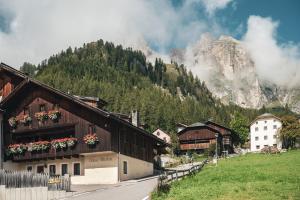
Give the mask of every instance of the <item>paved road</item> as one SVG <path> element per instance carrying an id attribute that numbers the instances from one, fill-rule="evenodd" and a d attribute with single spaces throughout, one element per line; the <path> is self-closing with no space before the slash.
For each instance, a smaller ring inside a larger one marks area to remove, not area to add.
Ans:
<path id="1" fill-rule="evenodd" d="M 102 186 L 104 187 L 99 186 L 98 188 L 93 191 L 86 192 L 79 194 L 76 195 L 66 199 L 79 200 L 145 200 L 150 198 L 147 198 L 157 185 L 157 178 L 153 178 L 151 179 L 138 182 L 134 181 L 123 182 L 119 184 L 111 186 Z"/>

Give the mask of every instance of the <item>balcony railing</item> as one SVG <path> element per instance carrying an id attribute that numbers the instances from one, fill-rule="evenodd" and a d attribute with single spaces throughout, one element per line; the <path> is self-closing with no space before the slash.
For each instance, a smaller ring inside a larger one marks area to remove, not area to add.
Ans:
<path id="1" fill-rule="evenodd" d="M 78 142 L 74 148 L 69 148 L 57 150 L 53 148 L 51 148 L 47 151 L 35 152 L 31 152 L 27 151 L 23 154 L 19 155 L 14 155 L 12 158 L 13 161 L 22 161 L 41 160 L 47 159 L 64 158 L 69 158 L 73 156 L 77 156 L 81 154 L 82 153 L 88 153 L 104 151 L 103 150 L 102 146 L 101 148 L 101 143 L 98 144 L 93 147 L 88 146 L 88 145 L 83 142 Z"/>

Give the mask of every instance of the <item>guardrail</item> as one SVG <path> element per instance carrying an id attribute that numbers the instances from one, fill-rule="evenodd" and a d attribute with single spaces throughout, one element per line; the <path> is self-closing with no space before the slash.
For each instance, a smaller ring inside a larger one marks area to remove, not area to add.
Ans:
<path id="1" fill-rule="evenodd" d="M 178 180 L 188 175 L 191 175 L 197 173 L 195 172 L 199 172 L 208 161 L 208 159 L 205 160 L 200 163 L 201 164 L 194 165 L 191 167 L 187 169 L 182 170 L 164 169 L 161 175 L 160 175 L 158 180 L 159 182 L 158 187 L 159 185 L 159 187 L 170 183 L 174 181 L 174 180 Z"/>

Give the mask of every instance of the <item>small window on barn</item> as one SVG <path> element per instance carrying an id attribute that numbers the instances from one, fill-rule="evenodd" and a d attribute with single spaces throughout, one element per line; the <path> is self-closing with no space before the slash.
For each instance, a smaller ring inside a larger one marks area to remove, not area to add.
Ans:
<path id="1" fill-rule="evenodd" d="M 259 129 L 258 127 L 255 127 L 255 128 L 256 133 Z"/>
<path id="2" fill-rule="evenodd" d="M 160 134 L 161 133 L 157 132 L 157 136 L 160 136 Z"/>
<path id="3" fill-rule="evenodd" d="M 166 137 L 163 137 L 163 139 L 166 143 L 167 141 Z"/>
<path id="4" fill-rule="evenodd" d="M 278 137 L 275 135 L 273 135 L 273 139 L 276 139 Z"/>
<path id="5" fill-rule="evenodd" d="M 266 123 L 267 123 L 267 121 L 263 121 Z"/>
<path id="6" fill-rule="evenodd" d="M 256 145 L 256 149 L 260 149 L 260 145 Z"/>
<path id="7" fill-rule="evenodd" d="M 264 126 L 264 130 L 267 130 L 267 126 Z"/>
<path id="8" fill-rule="evenodd" d="M 277 144 L 273 144 L 273 147 L 277 147 Z"/>
<path id="9" fill-rule="evenodd" d="M 273 129 L 277 129 L 277 125 L 273 125 Z"/>
<path id="10" fill-rule="evenodd" d="M 46 111 L 46 105 L 44 104 L 40 104 L 39 107 L 39 111 L 41 112 Z"/>
<path id="11" fill-rule="evenodd" d="M 264 136 L 264 140 L 267 140 L 268 138 L 268 136 Z"/>
<path id="12" fill-rule="evenodd" d="M 59 104 L 53 104 L 52 109 L 55 110 L 59 110 Z"/>
<path id="13" fill-rule="evenodd" d="M 259 137 L 255 137 L 255 141 L 258 141 L 259 139 Z"/>
<path id="14" fill-rule="evenodd" d="M 128 170 L 127 161 L 123 161 L 123 174 L 127 174 L 128 172 Z"/>
<path id="15" fill-rule="evenodd" d="M 90 126 L 89 124 L 89 128 L 88 132 L 91 133 L 96 133 L 96 126 L 91 124 Z"/>
<path id="16" fill-rule="evenodd" d="M 258 121 L 256 121 L 256 124 L 258 124 Z"/>
<path id="17" fill-rule="evenodd" d="M 264 145 L 264 147 L 269 147 L 269 145 Z"/>

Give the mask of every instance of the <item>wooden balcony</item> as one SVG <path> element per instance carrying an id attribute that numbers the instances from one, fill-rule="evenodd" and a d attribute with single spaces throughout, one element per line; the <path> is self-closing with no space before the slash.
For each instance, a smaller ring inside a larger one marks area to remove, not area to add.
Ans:
<path id="1" fill-rule="evenodd" d="M 210 144 L 211 143 L 197 143 L 195 144 L 180 144 L 180 149 L 183 150 L 188 150 L 203 149 L 208 149 Z"/>
<path id="2" fill-rule="evenodd" d="M 22 155 L 16 155 L 12 157 L 12 160 L 16 162 L 25 161 L 29 161 L 53 159 L 59 159 L 66 158 L 77 157 L 82 153 L 88 153 L 104 151 L 103 150 L 102 146 L 101 148 L 101 143 L 98 144 L 93 147 L 90 147 L 86 144 L 82 142 L 78 142 L 74 148 L 69 148 L 58 150 L 57 151 L 52 148 L 48 150 L 50 151 L 40 152 L 31 152 L 27 151 Z"/>

